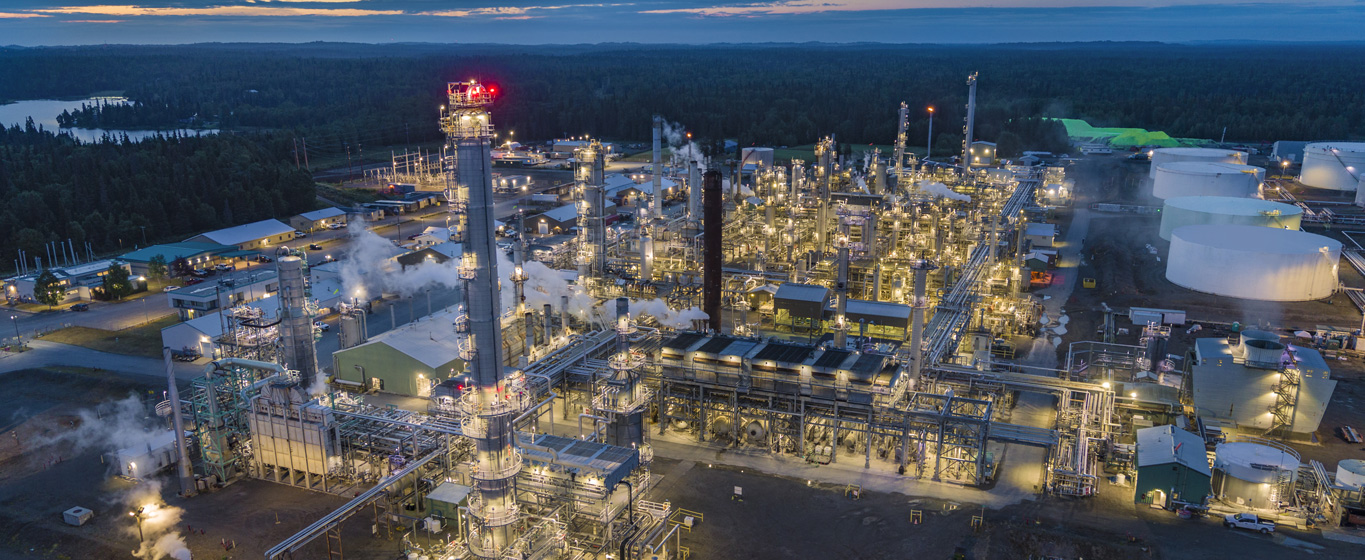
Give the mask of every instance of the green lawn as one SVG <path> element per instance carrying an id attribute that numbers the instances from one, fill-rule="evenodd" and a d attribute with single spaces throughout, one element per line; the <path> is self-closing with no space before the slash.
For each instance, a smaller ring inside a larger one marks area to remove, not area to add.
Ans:
<path id="1" fill-rule="evenodd" d="M 172 315 L 141 326 L 115 331 L 79 326 L 68 327 L 45 334 L 39 337 L 43 340 L 79 346 L 106 352 L 138 356 L 155 357 L 162 357 L 162 348 L 161 329 L 177 323 L 179 317 Z"/>

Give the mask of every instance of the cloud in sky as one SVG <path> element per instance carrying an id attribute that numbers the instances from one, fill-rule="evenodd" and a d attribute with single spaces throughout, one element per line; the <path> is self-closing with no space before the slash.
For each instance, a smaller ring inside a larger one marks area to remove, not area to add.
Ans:
<path id="1" fill-rule="evenodd" d="M 1249 3 L 1244 0 L 785 0 L 770 1 L 694 0 L 641 0 L 593 3 L 562 0 L 152 0 L 113 2 L 97 0 L 4 0 L 0 12 L 0 43 L 31 45 L 111 43 L 182 43 L 212 41 L 490 42 L 520 44 L 622 42 L 661 43 L 767 42 L 915 42 L 978 43 L 1028 41 L 1146 40 L 1166 41 L 1225 40 L 1346 41 L 1362 39 L 1359 30 L 1365 27 L 1365 3 L 1360 0 L 1271 0 Z"/>

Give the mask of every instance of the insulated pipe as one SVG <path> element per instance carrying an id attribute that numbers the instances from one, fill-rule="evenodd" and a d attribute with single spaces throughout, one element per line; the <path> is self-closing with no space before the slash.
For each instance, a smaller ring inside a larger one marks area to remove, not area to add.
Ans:
<path id="1" fill-rule="evenodd" d="M 595 442 L 597 433 L 597 422 L 599 421 L 604 423 L 609 422 L 609 419 L 603 417 L 585 413 L 583 413 L 578 416 L 579 439 L 584 440 L 582 423 L 584 418 L 590 418 L 594 420 L 593 434 L 594 436 L 592 440 Z"/>

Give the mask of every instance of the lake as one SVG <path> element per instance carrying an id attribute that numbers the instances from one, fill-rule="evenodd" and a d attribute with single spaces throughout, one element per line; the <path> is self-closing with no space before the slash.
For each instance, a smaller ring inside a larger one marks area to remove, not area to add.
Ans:
<path id="1" fill-rule="evenodd" d="M 68 135 L 83 142 L 98 142 L 106 133 L 119 136 L 126 135 L 132 141 L 139 141 L 150 136 L 165 135 L 174 132 L 186 135 L 212 134 L 218 131 L 210 129 L 200 130 L 193 129 L 169 130 L 116 130 L 73 128 L 59 128 L 56 117 L 65 110 L 76 111 L 83 104 L 109 103 L 108 99 L 100 101 L 86 100 L 26 100 L 0 105 L 0 125 L 7 127 L 18 125 L 23 126 L 27 118 L 32 117 L 36 125 L 46 130 Z"/>

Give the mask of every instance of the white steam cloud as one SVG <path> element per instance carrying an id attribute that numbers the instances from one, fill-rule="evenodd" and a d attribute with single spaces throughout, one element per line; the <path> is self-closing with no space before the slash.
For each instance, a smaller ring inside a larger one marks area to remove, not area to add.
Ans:
<path id="1" fill-rule="evenodd" d="M 164 504 L 162 500 L 162 483 L 158 480 L 152 479 L 135 486 L 119 499 L 129 512 L 135 512 L 140 508 L 142 542 L 140 548 L 134 553 L 135 557 L 150 560 L 160 560 L 167 557 L 176 560 L 191 560 L 191 552 L 188 548 L 185 540 L 179 533 L 180 521 L 184 511 L 179 508 Z M 123 529 L 128 535 L 135 538 L 140 535 L 136 523 Z"/>
<path id="2" fill-rule="evenodd" d="M 685 168 L 689 161 L 697 161 L 699 169 L 704 172 L 708 166 L 707 160 L 697 145 L 686 136 L 686 129 L 679 123 L 671 123 L 665 120 L 663 124 L 663 139 L 671 150 L 672 160 L 671 166 Z"/>
<path id="3" fill-rule="evenodd" d="M 942 183 L 933 181 L 922 181 L 917 184 L 917 189 L 921 192 L 923 192 L 957 201 L 968 202 L 972 199 L 970 196 L 955 192 Z"/>
<path id="4" fill-rule="evenodd" d="M 428 287 L 437 286 L 456 288 L 461 283 L 457 267 L 461 259 L 452 259 L 443 263 L 427 262 L 404 270 L 391 258 L 406 251 L 394 245 L 391 241 L 372 232 L 357 223 L 353 223 L 349 231 L 354 238 L 345 253 L 347 258 L 342 263 L 340 274 L 344 293 L 348 297 L 367 299 L 382 293 L 395 293 L 406 296 L 413 295 Z"/>
<path id="5" fill-rule="evenodd" d="M 631 300 L 630 305 L 630 313 L 635 314 L 643 314 L 652 316 L 663 325 L 675 329 L 691 329 L 693 320 L 709 320 L 709 315 L 696 306 L 682 310 L 672 310 L 663 299 L 656 299 L 650 300 Z"/>
<path id="6" fill-rule="evenodd" d="M 72 445 L 76 453 L 92 450 L 111 452 L 127 449 L 150 448 L 155 438 L 167 431 L 155 417 L 150 417 L 139 396 L 130 396 L 124 399 L 105 403 L 92 410 L 78 411 L 79 427 L 46 443 L 66 442 Z M 164 504 L 162 498 L 163 485 L 159 479 L 147 478 L 116 498 L 125 512 L 134 512 L 141 508 L 143 541 L 141 547 L 133 553 L 136 557 L 151 560 L 170 558 L 177 560 L 191 560 L 191 554 L 178 530 L 183 510 Z M 137 538 L 138 532 L 135 524 L 130 524 L 124 530 L 129 536 Z"/>

